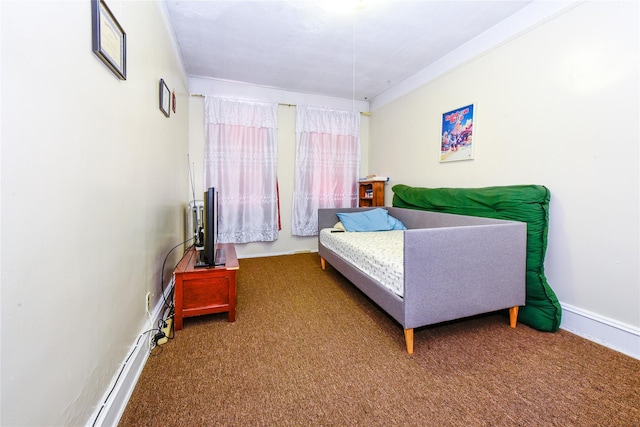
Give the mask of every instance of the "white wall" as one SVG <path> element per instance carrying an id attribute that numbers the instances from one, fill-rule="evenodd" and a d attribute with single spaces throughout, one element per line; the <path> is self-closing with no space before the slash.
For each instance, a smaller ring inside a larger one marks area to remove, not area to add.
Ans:
<path id="1" fill-rule="evenodd" d="M 421 187 L 476 187 L 517 184 L 543 184 L 551 190 L 549 242 L 545 266 L 549 282 L 564 306 L 627 329 L 637 335 L 640 330 L 639 225 L 639 18 L 638 2 L 586 2 L 381 108 L 374 110 L 370 122 L 370 146 L 369 169 L 388 172 L 394 182 Z M 446 163 L 438 163 L 441 113 L 474 102 L 477 108 L 474 126 L 475 160 Z M 392 193 L 388 187 L 387 200 L 390 205 Z"/>
<path id="2" fill-rule="evenodd" d="M 294 183 L 295 148 L 295 123 L 296 111 L 295 106 L 280 105 L 278 111 L 278 177 L 280 196 L 281 230 L 275 242 L 260 242 L 235 245 L 239 257 L 265 256 L 292 253 L 300 251 L 317 251 L 317 237 L 300 237 L 291 235 L 291 220 Z M 192 94 L 205 95 L 294 105 L 307 104 L 351 111 L 354 107 L 360 111 L 368 111 L 368 103 L 366 102 L 312 95 L 278 90 L 274 89 L 201 78 L 191 78 L 189 85 Z M 204 98 L 200 96 L 193 96 L 190 105 L 191 115 L 190 158 L 194 166 L 196 198 L 202 198 L 204 178 L 202 161 L 204 156 Z M 361 176 L 367 175 L 367 164 L 369 137 L 369 126 L 368 117 L 363 115 L 361 119 Z"/>
<path id="3" fill-rule="evenodd" d="M 188 100 L 185 77 L 171 45 L 157 2 L 108 1 L 109 5 L 127 34 L 127 81 L 119 81 L 91 51 L 91 1 L 1 2 L 2 60 L 2 260 L 1 367 L 2 425 L 81 425 L 90 420 L 146 322 L 145 294 L 152 291 L 154 306 L 160 296 L 161 268 L 165 255 L 183 236 L 181 207 L 187 194 Z M 166 119 L 158 109 L 158 79 L 164 78 L 177 95 L 177 113 Z M 169 267 L 164 276 L 167 283 L 171 272 Z"/>

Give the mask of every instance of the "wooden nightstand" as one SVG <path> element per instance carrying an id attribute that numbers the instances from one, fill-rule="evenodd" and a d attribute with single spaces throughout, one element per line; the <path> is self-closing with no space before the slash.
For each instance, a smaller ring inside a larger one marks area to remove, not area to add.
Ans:
<path id="1" fill-rule="evenodd" d="M 358 206 L 361 207 L 380 206 L 384 206 L 384 189 L 385 181 L 358 181 L 359 188 L 358 195 Z"/>
<path id="2" fill-rule="evenodd" d="M 183 318 L 215 313 L 228 312 L 228 322 L 234 322 L 236 315 L 236 276 L 239 266 L 234 244 L 219 244 L 216 248 L 225 250 L 226 262 L 224 266 L 204 268 L 194 268 L 197 255 L 194 248 L 189 249 L 177 266 L 174 272 L 175 283 L 174 294 L 175 309 L 174 318 L 174 330 L 181 330 L 183 326 Z"/>

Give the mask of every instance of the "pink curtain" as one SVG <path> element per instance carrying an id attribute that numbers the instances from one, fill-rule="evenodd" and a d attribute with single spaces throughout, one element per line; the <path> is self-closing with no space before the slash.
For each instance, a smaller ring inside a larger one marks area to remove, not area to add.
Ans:
<path id="1" fill-rule="evenodd" d="M 252 102 L 205 97 L 205 157 L 204 162 L 205 188 L 214 187 L 218 190 L 219 241 L 229 243 L 241 243 L 276 240 L 278 236 L 278 199 L 276 174 L 277 170 L 277 104 Z"/>
<path id="2" fill-rule="evenodd" d="M 356 112 L 340 111 L 302 105 L 298 105 L 296 117 L 296 152 L 295 175 L 292 220 L 292 234 L 298 236 L 316 236 L 318 220 L 317 214 L 318 208 L 357 207 L 357 183 L 360 164 L 360 141 L 359 137 L 360 121 L 360 114 Z"/>

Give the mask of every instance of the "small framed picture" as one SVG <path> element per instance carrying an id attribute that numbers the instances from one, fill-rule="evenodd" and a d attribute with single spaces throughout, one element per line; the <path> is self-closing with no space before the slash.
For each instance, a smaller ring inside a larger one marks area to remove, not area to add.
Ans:
<path id="1" fill-rule="evenodd" d="M 447 162 L 474 159 L 474 132 L 475 104 L 470 104 L 442 114 L 441 140 L 440 155 L 440 162 Z"/>
<path id="2" fill-rule="evenodd" d="M 171 95 L 172 103 L 171 101 L 172 110 L 175 115 L 176 111 L 176 100 L 175 91 L 173 91 Z"/>
<path id="3" fill-rule="evenodd" d="M 171 99 L 171 93 L 167 85 L 163 79 L 160 79 L 159 88 L 159 107 L 160 109 L 166 117 L 170 117 Z"/>
<path id="4" fill-rule="evenodd" d="M 91 0 L 92 16 L 92 47 L 94 52 L 120 80 L 126 80 L 126 33 L 120 25 L 117 20 L 103 0 Z"/>

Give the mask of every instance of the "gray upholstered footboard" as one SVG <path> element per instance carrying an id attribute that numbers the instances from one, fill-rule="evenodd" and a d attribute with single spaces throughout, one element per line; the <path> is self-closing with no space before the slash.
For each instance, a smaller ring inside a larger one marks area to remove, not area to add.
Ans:
<path id="1" fill-rule="evenodd" d="M 408 352 L 412 352 L 413 328 L 523 305 L 525 298 L 526 223 L 388 207 L 389 213 L 402 221 L 408 228 L 404 234 L 404 298 L 399 297 L 319 243 L 319 255 L 339 271 L 404 327 Z M 363 210 L 368 208 L 352 208 L 348 209 L 319 209 L 319 229 L 331 227 L 338 221 L 336 213 Z"/>

